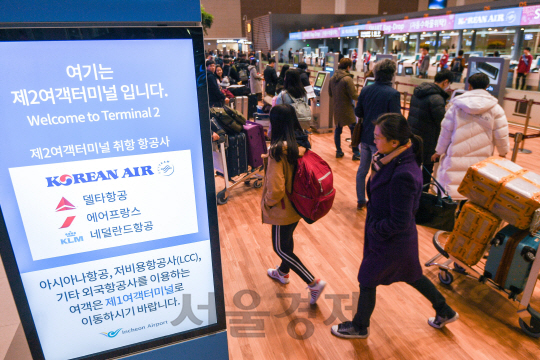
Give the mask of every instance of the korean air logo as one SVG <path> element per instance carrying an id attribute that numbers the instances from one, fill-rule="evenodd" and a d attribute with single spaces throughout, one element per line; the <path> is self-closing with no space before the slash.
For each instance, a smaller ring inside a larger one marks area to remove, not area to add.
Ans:
<path id="1" fill-rule="evenodd" d="M 160 163 L 157 168 L 159 173 L 165 176 L 169 176 L 173 174 L 174 172 L 174 165 L 172 164 L 168 161 L 164 161 Z"/>
<path id="2" fill-rule="evenodd" d="M 121 327 L 120 329 L 114 330 L 116 331 L 105 332 L 99 333 L 109 338 L 113 338 L 117 336 L 122 329 Z"/>
<path id="3" fill-rule="evenodd" d="M 505 18 L 506 22 L 510 23 L 514 23 L 516 20 L 516 15 L 515 11 L 511 11 L 507 13 Z"/>
<path id="4" fill-rule="evenodd" d="M 73 182 L 73 176 L 65 174 L 66 175 L 61 175 L 58 179 L 58 183 L 61 185 L 68 186 L 72 184 Z"/>

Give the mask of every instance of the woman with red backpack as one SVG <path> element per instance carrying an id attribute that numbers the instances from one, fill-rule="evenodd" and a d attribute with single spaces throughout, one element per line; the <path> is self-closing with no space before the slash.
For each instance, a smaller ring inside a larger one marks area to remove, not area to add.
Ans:
<path id="1" fill-rule="evenodd" d="M 265 173 L 262 200 L 261 199 L 262 222 L 272 225 L 272 238 L 274 251 L 283 260 L 279 266 L 267 270 L 268 276 L 284 284 L 289 283 L 289 271 L 292 270 L 306 282 L 310 291 L 310 304 L 315 304 L 324 289 L 326 282 L 315 278 L 293 251 L 294 246 L 293 233 L 301 218 L 286 194 L 292 192 L 294 171 L 299 158 L 303 156 L 307 149 L 303 145 L 309 146 L 310 144 L 298 143 L 296 135 L 301 129 L 295 110 L 291 105 L 283 104 L 274 106 L 270 113 L 270 123 L 272 128 L 270 148 L 264 160 L 265 164 Z"/>

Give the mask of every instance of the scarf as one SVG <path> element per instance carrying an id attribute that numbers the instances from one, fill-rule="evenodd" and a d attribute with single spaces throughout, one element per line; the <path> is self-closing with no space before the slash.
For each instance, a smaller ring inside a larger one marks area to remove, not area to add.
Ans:
<path id="1" fill-rule="evenodd" d="M 391 162 L 395 158 L 408 149 L 413 145 L 410 139 L 406 144 L 401 146 L 397 148 L 389 154 L 385 155 L 381 154 L 378 152 L 373 155 L 371 166 L 371 180 L 375 174 L 384 166 Z"/>

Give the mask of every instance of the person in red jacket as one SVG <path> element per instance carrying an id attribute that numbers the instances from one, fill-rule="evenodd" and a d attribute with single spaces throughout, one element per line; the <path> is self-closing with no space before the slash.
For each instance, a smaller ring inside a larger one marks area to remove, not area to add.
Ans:
<path id="1" fill-rule="evenodd" d="M 441 58 L 439 65 L 441 69 L 448 69 L 448 62 L 449 58 L 448 51 L 445 49 L 443 49 L 442 52 L 443 52 L 443 56 Z"/>
<path id="2" fill-rule="evenodd" d="M 530 54 L 531 48 L 527 46 L 524 50 L 524 54 L 520 58 L 517 71 L 516 89 L 524 90 L 526 83 L 526 78 L 530 71 L 533 59 L 532 55 Z M 519 83 L 521 78 L 522 83 L 520 88 Z"/>

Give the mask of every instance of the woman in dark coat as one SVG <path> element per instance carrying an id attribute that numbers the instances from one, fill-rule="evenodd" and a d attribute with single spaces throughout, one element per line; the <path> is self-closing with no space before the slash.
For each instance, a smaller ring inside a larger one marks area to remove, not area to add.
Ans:
<path id="1" fill-rule="evenodd" d="M 367 186 L 368 198 L 363 261 L 359 271 L 360 295 L 357 312 L 352 322 L 348 321 L 332 327 L 332 334 L 344 338 L 368 338 L 369 332 L 370 318 L 375 306 L 376 287 L 380 285 L 389 285 L 396 282 L 405 282 L 414 287 L 432 303 L 436 313 L 435 317 L 429 318 L 428 324 L 436 328 L 440 328 L 458 319 L 458 314 L 447 305 L 445 299 L 428 278 L 423 275 L 418 253 L 418 236 L 415 220 L 415 214 L 418 208 L 422 187 L 422 174 L 420 168 L 422 160 L 422 139 L 413 134 L 405 118 L 400 114 L 392 114 L 381 115 L 375 124 L 375 142 L 378 152 L 373 156 L 372 173 Z"/>

